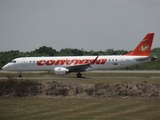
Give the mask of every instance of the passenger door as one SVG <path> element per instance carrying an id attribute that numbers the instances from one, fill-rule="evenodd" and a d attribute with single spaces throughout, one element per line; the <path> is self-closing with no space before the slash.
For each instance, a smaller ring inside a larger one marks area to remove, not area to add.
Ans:
<path id="1" fill-rule="evenodd" d="M 25 67 L 27 66 L 27 58 L 23 58 L 22 61 L 22 66 Z"/>

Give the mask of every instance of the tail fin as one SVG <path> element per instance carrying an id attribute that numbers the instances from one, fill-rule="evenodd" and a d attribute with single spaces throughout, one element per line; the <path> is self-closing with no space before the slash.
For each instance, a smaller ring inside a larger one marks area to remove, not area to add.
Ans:
<path id="1" fill-rule="evenodd" d="M 129 56 L 150 56 L 150 51 L 152 46 L 153 36 L 154 38 L 154 33 L 148 33 L 138 45 L 133 51 L 126 54 L 124 55 Z"/>

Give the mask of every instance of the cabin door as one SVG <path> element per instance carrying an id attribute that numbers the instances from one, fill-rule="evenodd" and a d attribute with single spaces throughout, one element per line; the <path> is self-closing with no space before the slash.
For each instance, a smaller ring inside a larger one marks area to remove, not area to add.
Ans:
<path id="1" fill-rule="evenodd" d="M 22 66 L 25 67 L 27 66 L 26 58 L 23 58 L 22 61 Z"/>
<path id="2" fill-rule="evenodd" d="M 122 57 L 120 59 L 120 65 L 124 65 L 124 61 Z"/>

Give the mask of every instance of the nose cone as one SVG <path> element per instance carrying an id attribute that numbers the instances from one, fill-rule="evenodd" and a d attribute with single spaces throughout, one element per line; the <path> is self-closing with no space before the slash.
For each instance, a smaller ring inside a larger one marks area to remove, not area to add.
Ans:
<path id="1" fill-rule="evenodd" d="M 2 70 L 8 70 L 9 66 L 7 65 L 6 65 L 2 67 Z"/>
<path id="2" fill-rule="evenodd" d="M 9 71 L 15 71 L 16 70 L 15 67 L 16 69 L 16 64 L 10 63 L 7 64 L 2 67 L 2 70 Z"/>

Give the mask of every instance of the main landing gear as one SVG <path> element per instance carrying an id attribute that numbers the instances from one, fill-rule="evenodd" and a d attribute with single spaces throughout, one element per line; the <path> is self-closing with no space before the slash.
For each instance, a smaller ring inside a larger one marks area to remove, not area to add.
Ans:
<path id="1" fill-rule="evenodd" d="M 77 77 L 80 78 L 82 77 L 82 74 L 81 73 L 77 73 Z"/>

